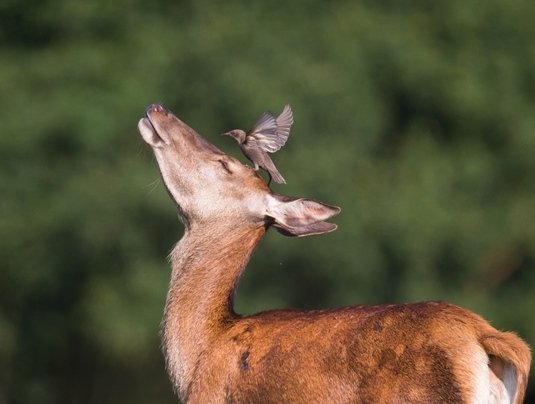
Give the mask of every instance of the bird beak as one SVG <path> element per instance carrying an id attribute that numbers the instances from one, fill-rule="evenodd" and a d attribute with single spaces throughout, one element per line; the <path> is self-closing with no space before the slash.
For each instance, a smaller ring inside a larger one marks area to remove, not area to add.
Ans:
<path id="1" fill-rule="evenodd" d="M 230 134 L 230 132 L 224 132 L 226 133 L 222 133 L 221 136 L 229 136 Z"/>

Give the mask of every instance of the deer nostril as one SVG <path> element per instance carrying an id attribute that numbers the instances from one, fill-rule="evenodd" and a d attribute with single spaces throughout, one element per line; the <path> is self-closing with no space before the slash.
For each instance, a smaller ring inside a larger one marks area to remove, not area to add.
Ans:
<path id="1" fill-rule="evenodd" d="M 147 113 L 154 112 L 162 113 L 163 114 L 167 114 L 168 111 L 163 105 L 159 104 L 152 104 L 148 106 L 146 110 Z"/>

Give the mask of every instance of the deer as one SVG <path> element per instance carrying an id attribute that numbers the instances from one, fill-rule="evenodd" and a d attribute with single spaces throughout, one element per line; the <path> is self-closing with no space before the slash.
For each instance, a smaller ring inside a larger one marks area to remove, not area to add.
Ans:
<path id="1" fill-rule="evenodd" d="M 435 301 L 401 304 L 359 305 L 346 308 L 314 310 L 278 309 L 245 316 L 235 313 L 233 305 L 238 281 L 253 252 L 271 226 L 284 236 L 300 237 L 333 232 L 337 226 L 327 220 L 340 213 L 340 208 L 303 197 L 291 197 L 273 192 L 256 171 L 221 151 L 159 103 L 148 106 L 138 125 L 141 136 L 153 151 L 164 185 L 176 207 L 185 231 L 169 256 L 172 268 L 161 328 L 162 348 L 167 370 L 175 392 L 183 403 L 522 403 L 526 391 L 531 355 L 528 345 L 514 333 L 498 331 L 479 315 L 450 303 Z"/>

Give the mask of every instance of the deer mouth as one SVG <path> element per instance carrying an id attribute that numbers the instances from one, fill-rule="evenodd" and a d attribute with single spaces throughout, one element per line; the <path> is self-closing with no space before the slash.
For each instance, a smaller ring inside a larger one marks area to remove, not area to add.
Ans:
<path id="1" fill-rule="evenodd" d="M 146 142 L 154 146 L 159 143 L 163 142 L 167 145 L 171 145 L 171 140 L 166 131 L 156 129 L 160 126 L 158 123 L 167 117 L 170 113 L 166 108 L 158 104 L 151 104 L 146 110 L 145 117 L 139 121 L 138 126 L 140 133 Z"/>
<path id="2" fill-rule="evenodd" d="M 145 141 L 154 148 L 158 149 L 174 144 L 182 150 L 189 150 L 190 152 L 213 153 L 220 155 L 225 154 L 215 146 L 206 140 L 183 122 L 172 113 L 160 104 L 152 104 L 147 108 L 145 117 L 140 120 L 138 124 L 138 130 Z"/>

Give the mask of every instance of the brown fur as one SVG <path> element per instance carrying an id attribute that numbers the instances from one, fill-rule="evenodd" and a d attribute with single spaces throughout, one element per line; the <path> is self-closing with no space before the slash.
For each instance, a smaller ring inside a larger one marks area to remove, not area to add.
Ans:
<path id="1" fill-rule="evenodd" d="M 477 314 L 444 302 L 427 302 L 399 305 L 358 306 L 334 310 L 303 311 L 275 310 L 244 317 L 233 312 L 233 297 L 238 280 L 251 255 L 272 223 L 285 235 L 319 234 L 336 228 L 323 220 L 337 212 L 334 208 L 311 201 L 304 201 L 279 196 L 275 199 L 263 181 L 250 169 L 220 152 L 162 107 L 151 106 L 148 113 L 151 122 L 140 122 L 140 130 L 145 140 L 153 147 L 165 182 L 186 226 L 185 234 L 170 255 L 173 268 L 162 328 L 163 348 L 170 377 L 181 399 L 189 403 L 435 403 L 488 402 L 488 390 L 495 388 L 496 396 L 505 394 L 508 377 L 513 381 L 514 403 L 521 403 L 525 392 L 531 357 L 528 346 L 513 333 L 497 331 Z M 226 159 L 221 170 L 218 159 Z"/>

